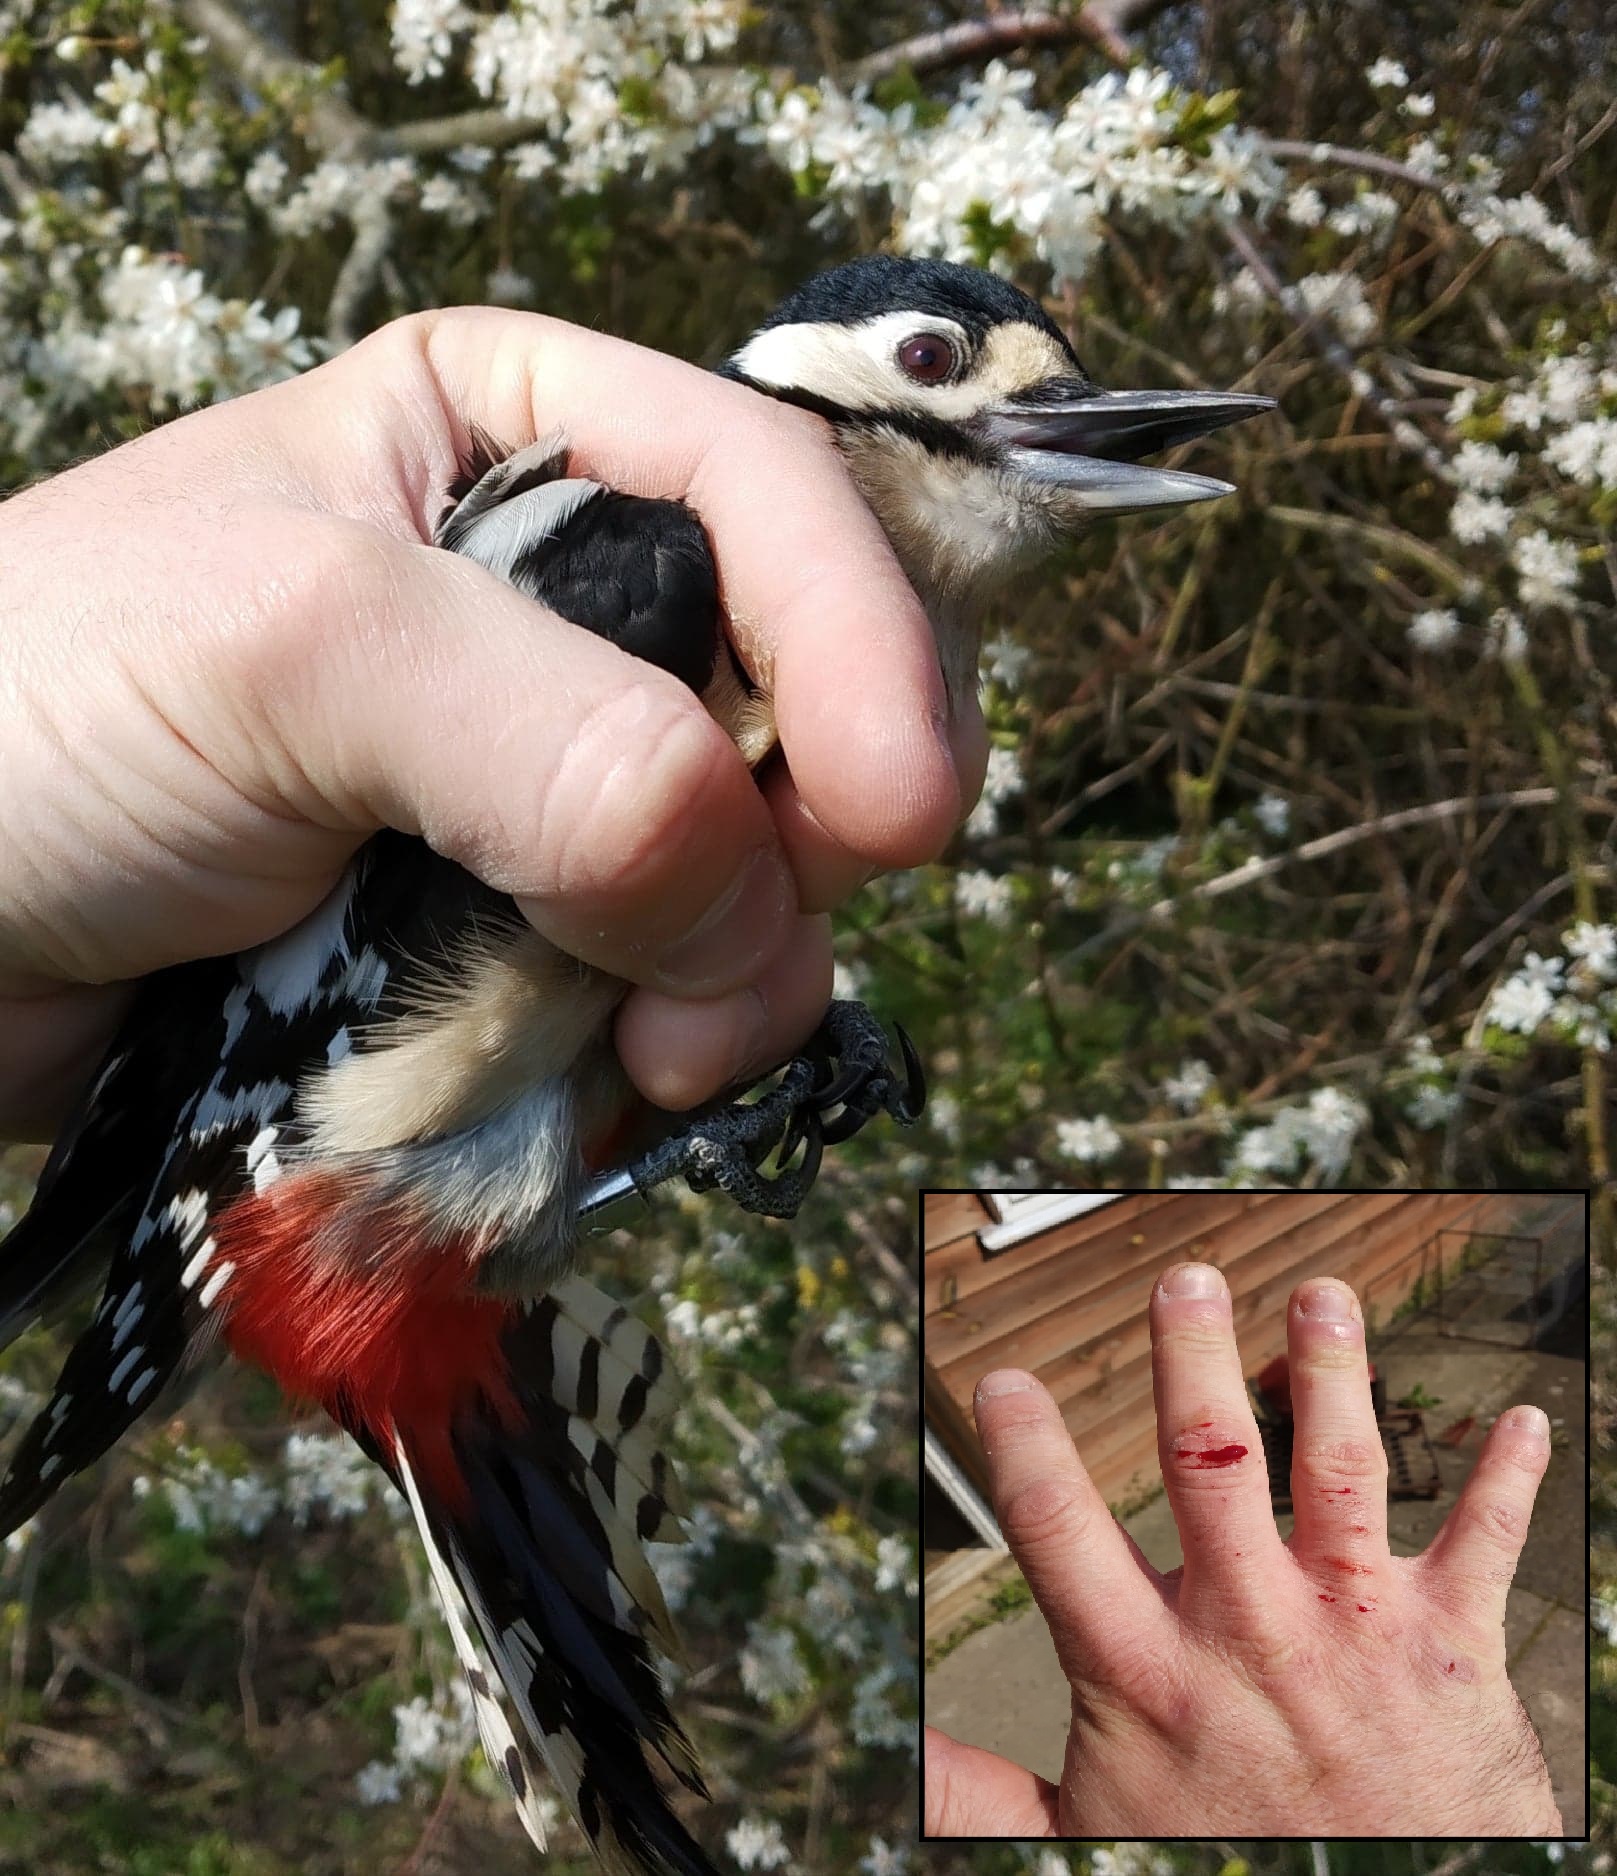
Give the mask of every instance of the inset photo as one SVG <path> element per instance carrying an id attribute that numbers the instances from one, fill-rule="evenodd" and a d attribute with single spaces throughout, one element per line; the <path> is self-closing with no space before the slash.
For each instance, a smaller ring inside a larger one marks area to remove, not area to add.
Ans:
<path id="1" fill-rule="evenodd" d="M 1587 1193 L 1157 1191 L 1126 1193 L 931 1191 L 922 1194 L 924 1435 L 924 1835 L 926 1839 L 1584 1838 L 1588 1813 L 1587 1620 L 1590 1276 Z"/>

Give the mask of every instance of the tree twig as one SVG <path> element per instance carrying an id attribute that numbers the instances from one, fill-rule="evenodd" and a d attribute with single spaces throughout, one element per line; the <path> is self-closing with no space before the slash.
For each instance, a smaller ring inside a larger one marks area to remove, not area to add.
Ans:
<path id="1" fill-rule="evenodd" d="M 896 42 L 854 63 L 850 75 L 860 82 L 873 83 L 904 68 L 920 73 L 985 59 L 1007 51 L 1082 41 L 1090 43 L 1118 68 L 1127 69 L 1133 56 L 1123 35 L 1103 9 L 1090 4 L 1064 13 L 1041 8 L 1007 9 L 978 19 L 964 20 Z"/>
<path id="2" fill-rule="evenodd" d="M 1392 158 L 1340 145 L 1288 139 L 1259 138 L 1256 145 L 1262 153 L 1282 162 L 1310 162 L 1353 170 L 1410 186 L 1428 192 L 1441 193 L 1444 187 L 1443 178 L 1425 174 Z"/>
<path id="3" fill-rule="evenodd" d="M 1511 809 L 1557 804 L 1560 792 L 1551 786 L 1479 796 L 1462 796 L 1397 811 L 1325 835 L 1285 852 L 1261 860 L 1253 858 L 1236 868 L 1117 921 L 1070 951 L 1060 962 L 1065 969 L 1143 929 L 1167 923 L 1182 905 L 1219 898 L 1270 877 L 1295 862 L 1318 860 L 1376 836 L 1470 812 L 1499 808 Z"/>

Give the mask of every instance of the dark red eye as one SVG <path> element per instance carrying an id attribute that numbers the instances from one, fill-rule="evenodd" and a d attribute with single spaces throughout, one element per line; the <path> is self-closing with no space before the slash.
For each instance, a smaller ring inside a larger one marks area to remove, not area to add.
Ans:
<path id="1" fill-rule="evenodd" d="M 944 381 L 954 373 L 956 366 L 956 349 L 949 339 L 933 333 L 920 333 L 904 341 L 898 349 L 898 362 L 907 375 L 919 383 L 934 384 Z"/>

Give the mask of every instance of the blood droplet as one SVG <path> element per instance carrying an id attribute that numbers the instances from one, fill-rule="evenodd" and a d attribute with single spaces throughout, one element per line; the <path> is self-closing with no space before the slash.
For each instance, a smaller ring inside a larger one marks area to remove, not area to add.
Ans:
<path id="1" fill-rule="evenodd" d="M 1456 1667 L 1456 1662 L 1450 1661 L 1447 1665 L 1446 1672 L 1453 1673 Z"/>
<path id="2" fill-rule="evenodd" d="M 1346 1559 L 1327 1558 L 1323 1561 L 1348 1574 L 1369 1575 L 1374 1573 L 1371 1567 L 1358 1564 Z"/>
<path id="3" fill-rule="evenodd" d="M 1370 1606 L 1366 1605 L 1357 1605 L 1360 1612 L 1370 1612 Z"/>
<path id="4" fill-rule="evenodd" d="M 1322 1488 L 1323 1495 L 1347 1495 L 1351 1494 L 1353 1488 L 1350 1486 L 1345 1486 L 1341 1488 Z"/>
<path id="5" fill-rule="evenodd" d="M 1246 1455 L 1248 1449 L 1241 1445 L 1230 1445 L 1223 1447 L 1176 1455 L 1186 1464 L 1201 1469 L 1221 1468 L 1234 1464 Z"/>
<path id="6" fill-rule="evenodd" d="M 1198 1429 L 1203 1430 L 1211 1426 L 1213 1424 L 1210 1420 L 1209 1422 L 1197 1423 Z"/>
<path id="7" fill-rule="evenodd" d="M 1368 1533 L 1368 1527 L 1363 1525 L 1354 1525 L 1349 1528 L 1355 1533 Z"/>
<path id="8" fill-rule="evenodd" d="M 1323 1593 L 1319 1593 L 1318 1599 L 1325 1602 L 1332 1603 L 1336 1602 L 1337 1598 L 1322 1592 Z"/>

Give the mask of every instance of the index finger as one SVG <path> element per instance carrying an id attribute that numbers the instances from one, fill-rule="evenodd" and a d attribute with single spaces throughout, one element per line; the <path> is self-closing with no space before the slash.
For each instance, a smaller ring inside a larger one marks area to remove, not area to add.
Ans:
<path id="1" fill-rule="evenodd" d="M 998 1523 L 1049 1626 L 1059 1656 L 1070 1677 L 1093 1678 L 1093 1667 L 1132 1647 L 1147 1647 L 1158 1623 L 1164 1635 L 1170 1619 L 1158 1595 L 1141 1595 L 1144 1588 L 1162 1581 L 1116 1521 L 1083 1466 L 1054 1400 L 1033 1375 L 1015 1369 L 987 1373 L 977 1385 L 974 1410 Z"/>
<path id="2" fill-rule="evenodd" d="M 945 699 L 932 627 L 871 510 L 860 495 L 821 420 L 670 357 L 539 316 L 460 308 L 437 316 L 428 341 L 428 355 L 457 409 L 493 426 L 514 397 L 526 406 L 506 417 L 507 433 L 564 427 L 583 471 L 627 492 L 688 498 L 707 526 L 738 651 L 758 679 L 773 691 L 782 743 L 799 792 L 830 837 L 874 866 L 907 866 L 931 857 L 949 840 L 961 807 Z"/>

